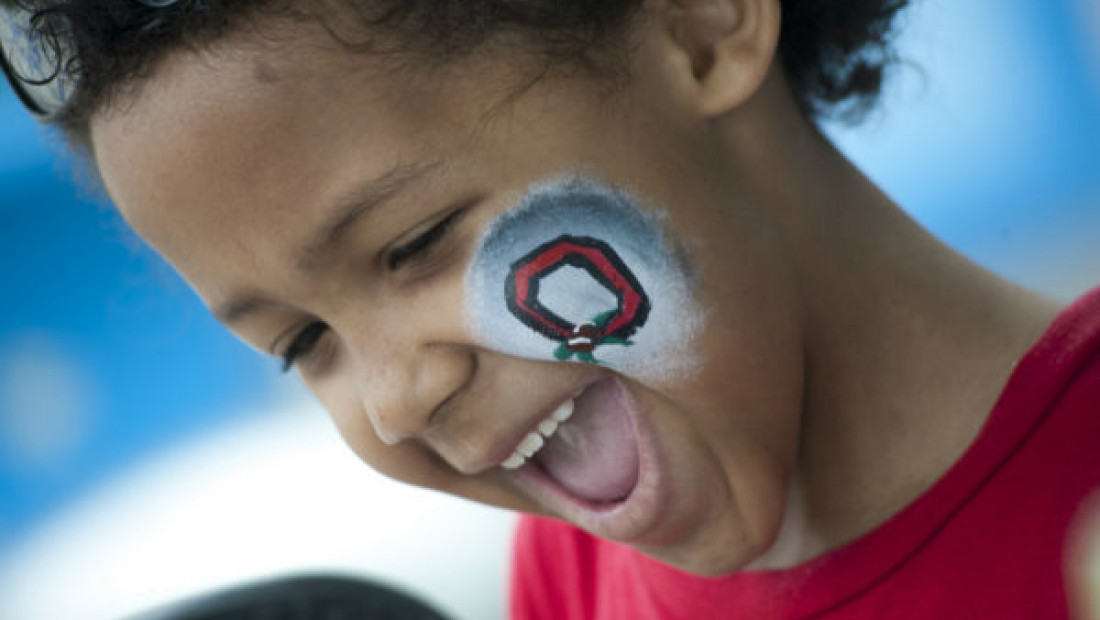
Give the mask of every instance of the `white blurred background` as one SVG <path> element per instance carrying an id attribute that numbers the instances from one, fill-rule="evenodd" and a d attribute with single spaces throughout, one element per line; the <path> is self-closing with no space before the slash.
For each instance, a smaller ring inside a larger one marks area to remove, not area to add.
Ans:
<path id="1" fill-rule="evenodd" d="M 156 604 L 248 579 L 315 569 L 367 575 L 401 584 L 463 620 L 503 618 L 510 515 L 389 482 L 358 463 L 298 385 L 223 333 L 166 267 L 129 235 L 102 201 L 77 188 L 53 146 L 22 112 L 11 94 L 0 90 L 0 620 L 112 620 Z M 829 127 L 830 136 L 919 220 L 959 250 L 997 271 L 1067 301 L 1100 282 L 1100 6 L 1096 0 L 919 0 L 904 19 L 899 51 L 905 62 L 891 81 L 881 109 L 858 128 Z"/>

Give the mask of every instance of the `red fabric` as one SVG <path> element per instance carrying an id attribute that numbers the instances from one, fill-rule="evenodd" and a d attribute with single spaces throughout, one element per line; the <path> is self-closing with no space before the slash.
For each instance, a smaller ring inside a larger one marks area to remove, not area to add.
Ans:
<path id="1" fill-rule="evenodd" d="M 569 525 L 546 519 L 523 516 L 517 532 L 511 606 L 515 620 L 697 620 L 892 619 L 1059 619 L 1068 617 L 1064 571 L 1067 531 L 1083 501 L 1100 483 L 1100 291 L 1096 289 L 1065 310 L 1019 363 L 974 444 L 940 480 L 899 514 L 858 540 L 793 569 L 742 573 L 720 578 L 702 578 L 682 573 L 621 545 L 600 540 Z"/>

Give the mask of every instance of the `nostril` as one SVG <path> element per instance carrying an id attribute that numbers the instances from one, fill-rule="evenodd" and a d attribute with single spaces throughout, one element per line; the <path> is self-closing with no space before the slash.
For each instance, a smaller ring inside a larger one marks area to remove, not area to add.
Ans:
<path id="1" fill-rule="evenodd" d="M 365 407 L 379 439 L 387 445 L 394 445 L 410 439 L 416 439 L 422 437 L 447 417 L 444 411 L 453 401 L 454 393 L 434 407 L 418 406 L 404 402 L 390 407 Z"/>
<path id="2" fill-rule="evenodd" d="M 378 439 L 387 445 L 393 446 L 419 435 L 423 430 L 411 427 L 412 415 L 401 415 L 398 411 L 386 412 L 367 408 L 368 416 Z"/>
<path id="3" fill-rule="evenodd" d="M 393 433 L 388 432 L 378 425 L 374 425 L 376 433 L 380 441 L 387 445 L 392 446 L 396 445 L 402 442 L 403 438 Z"/>

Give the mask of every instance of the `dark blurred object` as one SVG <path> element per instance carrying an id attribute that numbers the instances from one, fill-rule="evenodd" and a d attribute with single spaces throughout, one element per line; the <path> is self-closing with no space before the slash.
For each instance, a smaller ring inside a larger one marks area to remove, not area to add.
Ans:
<path id="1" fill-rule="evenodd" d="M 385 585 L 357 578 L 315 575 L 278 578 L 205 594 L 132 617 L 126 620 L 449 620 L 445 616 L 412 596 Z"/>

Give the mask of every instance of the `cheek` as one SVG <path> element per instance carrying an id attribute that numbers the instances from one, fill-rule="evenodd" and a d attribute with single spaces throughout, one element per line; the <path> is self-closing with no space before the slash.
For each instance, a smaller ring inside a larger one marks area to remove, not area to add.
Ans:
<path id="1" fill-rule="evenodd" d="M 685 259 L 671 251 L 657 217 L 641 209 L 631 195 L 590 180 L 568 179 L 544 184 L 531 189 L 516 208 L 497 219 L 482 239 L 466 275 L 465 293 L 468 328 L 477 342 L 506 354 L 534 359 L 603 365 L 645 382 L 668 383 L 688 378 L 699 363 L 692 346 L 693 336 L 702 329 L 703 319 L 693 300 L 693 285 Z"/>

